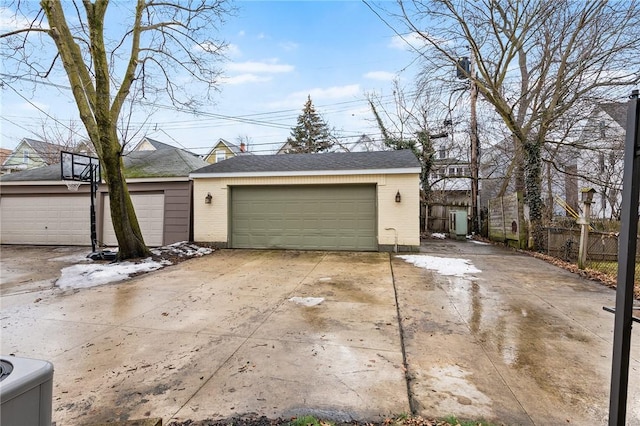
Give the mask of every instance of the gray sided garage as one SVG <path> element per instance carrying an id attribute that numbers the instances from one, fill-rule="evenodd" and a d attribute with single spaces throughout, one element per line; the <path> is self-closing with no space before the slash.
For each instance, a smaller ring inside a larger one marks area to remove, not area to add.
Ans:
<path id="1" fill-rule="evenodd" d="M 0 242 L 4 244 L 91 245 L 90 222 L 90 197 L 88 184 L 82 184 L 77 192 L 69 191 L 61 177 L 59 163 L 48 166 L 0 176 Z M 192 240 L 192 184 L 188 177 L 189 172 L 207 164 L 192 154 L 168 146 L 155 151 L 131 152 L 125 158 L 126 172 L 134 176 L 127 176 L 127 184 L 145 241 L 151 247 Z M 110 214 L 107 184 L 99 184 L 96 201 L 97 240 L 112 247 L 117 245 Z"/>
<path id="2" fill-rule="evenodd" d="M 315 185 L 307 186 L 285 185 L 283 186 L 239 186 L 231 187 L 230 198 L 231 226 L 230 244 L 232 248 L 266 248 L 324 250 L 347 250 L 368 251 L 377 250 L 376 227 L 376 185 Z"/>
<path id="3" fill-rule="evenodd" d="M 238 156 L 207 166 L 190 174 L 194 187 L 194 241 L 210 243 L 224 247 L 255 249 L 344 250 L 361 251 L 392 250 L 415 250 L 419 245 L 419 181 L 420 165 L 411 151 Z"/>

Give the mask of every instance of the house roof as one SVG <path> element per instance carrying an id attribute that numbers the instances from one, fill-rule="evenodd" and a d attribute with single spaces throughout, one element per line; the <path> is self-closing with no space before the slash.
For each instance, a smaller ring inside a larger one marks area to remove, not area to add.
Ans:
<path id="1" fill-rule="evenodd" d="M 347 172 L 378 171 L 402 173 L 418 173 L 420 169 L 420 164 L 414 154 L 409 150 L 399 150 L 397 151 L 330 153 L 242 156 L 234 157 L 218 163 L 212 164 L 192 172 L 191 177 L 211 177 L 211 175 L 222 174 L 303 174 L 310 172 Z"/>
<path id="2" fill-rule="evenodd" d="M 169 145 L 151 138 L 145 136 L 133 149 L 132 151 L 138 151 L 141 145 L 145 143 L 146 142 L 153 146 L 156 150 L 176 149 L 176 147 Z"/>
<path id="3" fill-rule="evenodd" d="M 35 151 L 36 151 L 43 161 L 49 164 L 59 163 L 60 159 L 60 152 L 65 148 L 61 145 L 51 143 L 28 138 L 23 138 L 22 141 L 27 144 Z"/>
<path id="4" fill-rule="evenodd" d="M 12 151 L 11 149 L 1 148 L 0 149 L 0 164 L 4 163 L 5 160 L 11 155 Z"/>
<path id="5" fill-rule="evenodd" d="M 188 176 L 189 173 L 208 164 L 203 160 L 194 154 L 174 147 L 162 148 L 155 151 L 135 151 L 127 153 L 123 158 L 125 167 L 125 177 L 130 178 L 169 177 L 181 177 Z"/>
<path id="6" fill-rule="evenodd" d="M 171 147 L 171 149 L 162 149 L 154 151 L 136 151 L 127 153 L 123 158 L 126 178 L 152 178 L 175 177 L 188 177 L 190 172 L 209 164 L 193 154 L 177 148 Z M 0 181 L 52 181 L 61 179 L 61 172 L 59 163 L 48 166 L 26 170 L 1 176 Z"/>
<path id="7" fill-rule="evenodd" d="M 237 145 L 227 141 L 224 139 L 220 138 L 207 155 L 206 154 L 207 157 L 213 155 L 215 150 L 218 145 L 222 143 L 223 144 L 236 156 L 243 155 L 252 155 L 254 154 L 247 151 L 244 151 Z"/>
<path id="8" fill-rule="evenodd" d="M 617 123 L 624 129 L 626 129 L 627 112 L 628 108 L 627 103 L 602 103 L 598 105 L 602 111 L 608 115 Z"/>

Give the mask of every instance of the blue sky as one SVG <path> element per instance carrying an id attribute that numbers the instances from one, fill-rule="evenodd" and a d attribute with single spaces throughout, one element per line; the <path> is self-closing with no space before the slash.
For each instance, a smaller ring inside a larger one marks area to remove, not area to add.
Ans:
<path id="1" fill-rule="evenodd" d="M 201 116 L 159 109 L 149 118 L 142 112 L 133 115 L 134 144 L 144 135 L 200 153 L 206 153 L 220 137 L 234 143 L 240 135 L 249 138 L 252 152 L 271 154 L 288 136 L 309 94 L 317 110 L 340 137 L 354 138 L 364 133 L 374 136 L 377 130 L 366 101 L 366 93 L 392 96 L 392 80 L 397 77 L 402 84 L 410 88 L 416 70 L 412 55 L 404 42 L 361 1 L 240 1 L 235 16 L 229 17 L 218 35 L 230 44 L 227 54 L 229 60 L 221 64 L 225 74 L 211 104 L 201 107 Z M 35 88 L 18 83 L 2 89 L 1 147 L 14 148 L 22 137 L 36 137 L 31 131 L 38 132 L 44 120 L 55 124 L 54 119 L 66 125 L 78 117 L 69 91 L 39 84 Z M 66 85 L 67 81 L 59 79 L 55 83 Z M 388 2 L 382 5 L 392 7 L 394 3 Z M 10 69 L 3 69 L 2 73 L 11 73 Z M 211 116 L 215 113 L 228 118 Z"/>

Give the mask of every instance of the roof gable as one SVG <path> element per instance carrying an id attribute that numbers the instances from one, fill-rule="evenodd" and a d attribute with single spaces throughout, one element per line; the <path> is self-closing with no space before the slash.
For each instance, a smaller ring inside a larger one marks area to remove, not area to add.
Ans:
<path id="1" fill-rule="evenodd" d="M 337 172 L 358 171 L 405 170 L 406 173 L 418 173 L 420 169 L 420 164 L 414 154 L 409 150 L 393 151 L 363 152 L 298 154 L 247 156 L 239 156 L 198 169 L 191 174 L 194 178 L 198 175 L 225 174 L 273 173 Z"/>
<path id="2" fill-rule="evenodd" d="M 628 107 L 626 103 L 603 103 L 598 105 L 601 110 L 615 121 L 621 128 L 626 129 L 627 113 Z"/>
<path id="3" fill-rule="evenodd" d="M 227 148 L 234 156 L 243 155 L 251 155 L 253 154 L 245 150 L 244 150 L 239 146 L 230 142 L 229 142 L 222 138 L 221 137 L 205 157 L 205 160 L 212 156 L 215 156 L 215 152 L 221 145 Z"/>
<path id="4" fill-rule="evenodd" d="M 48 164 L 60 163 L 60 153 L 64 147 L 60 145 L 42 141 L 28 138 L 25 138 L 21 141 L 21 145 L 25 144 L 31 148 L 40 158 L 44 162 Z"/>
<path id="5" fill-rule="evenodd" d="M 176 147 L 170 145 L 145 136 L 132 150 L 132 152 L 137 151 L 152 151 L 157 150 L 176 149 Z"/>

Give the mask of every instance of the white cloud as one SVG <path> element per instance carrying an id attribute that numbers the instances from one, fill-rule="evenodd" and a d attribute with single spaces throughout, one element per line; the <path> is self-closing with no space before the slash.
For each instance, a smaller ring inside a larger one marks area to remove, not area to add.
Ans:
<path id="1" fill-rule="evenodd" d="M 294 65 L 282 64 L 278 64 L 276 59 L 263 62 L 250 61 L 244 62 L 234 62 L 227 64 L 227 70 L 229 71 L 245 73 L 286 73 L 294 71 Z"/>
<path id="2" fill-rule="evenodd" d="M 396 78 L 396 74 L 390 72 L 384 71 L 372 71 L 365 74 L 364 77 L 365 78 L 373 80 L 384 81 L 392 81 Z"/>
<path id="3" fill-rule="evenodd" d="M 238 45 L 231 43 L 227 45 L 225 50 L 225 54 L 231 57 L 241 57 L 242 53 Z"/>
<path id="4" fill-rule="evenodd" d="M 234 76 L 225 76 L 221 78 L 221 83 L 226 84 L 232 85 L 236 85 L 248 83 L 252 83 L 265 82 L 269 81 L 273 78 L 269 76 L 261 76 L 254 74 L 247 73 Z"/>
<path id="5" fill-rule="evenodd" d="M 307 92 L 297 92 L 301 94 L 304 93 L 311 95 L 312 99 L 325 100 L 329 99 L 331 100 L 340 99 L 348 97 L 352 97 L 360 94 L 360 87 L 357 83 L 352 85 L 341 86 L 337 86 L 326 88 L 316 88 L 312 89 Z"/>
<path id="6" fill-rule="evenodd" d="M 283 43 L 279 43 L 280 48 L 281 48 L 286 51 L 291 51 L 296 50 L 299 46 L 299 44 L 294 42 L 281 42 Z"/>
<path id="7" fill-rule="evenodd" d="M 0 31 L 11 31 L 28 28 L 31 26 L 31 21 L 24 16 L 19 15 L 10 9 L 5 7 L 0 7 Z M 40 28 L 40 25 L 34 25 L 34 28 Z"/>
<path id="8" fill-rule="evenodd" d="M 244 37 L 246 33 L 244 30 L 242 30 L 238 32 L 238 36 L 240 37 Z"/>
<path id="9" fill-rule="evenodd" d="M 401 50 L 405 50 L 420 49 L 424 47 L 426 43 L 424 39 L 421 35 L 416 32 L 413 32 L 408 34 L 398 35 L 393 36 L 389 46 L 394 49 Z"/>
<path id="10" fill-rule="evenodd" d="M 268 108 L 297 108 L 302 106 L 306 101 L 308 96 L 310 96 L 315 105 L 320 101 L 336 100 L 339 99 L 352 98 L 361 94 L 361 90 L 359 84 L 352 84 L 354 85 L 338 86 L 323 88 L 314 88 L 307 90 L 299 91 L 289 94 L 286 98 L 281 101 L 269 103 Z"/>

